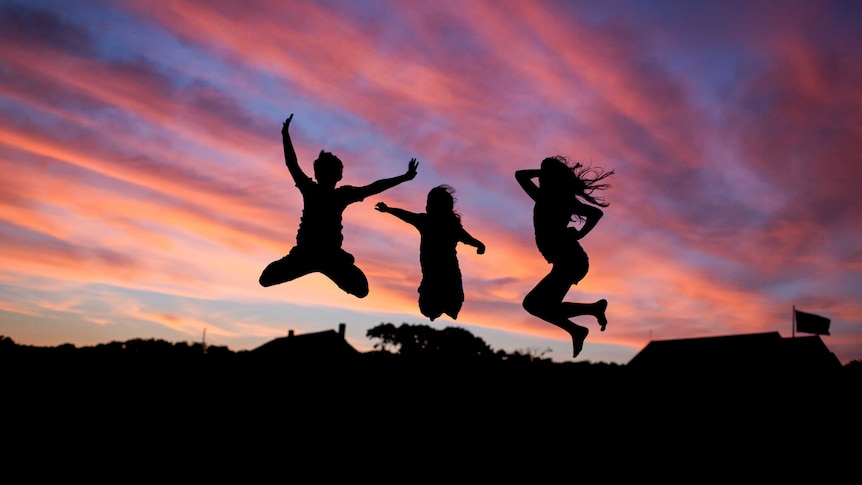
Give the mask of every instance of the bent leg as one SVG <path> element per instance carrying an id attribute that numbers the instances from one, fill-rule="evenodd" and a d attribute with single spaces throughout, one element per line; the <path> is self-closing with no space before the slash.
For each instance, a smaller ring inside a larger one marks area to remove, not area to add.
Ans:
<path id="1" fill-rule="evenodd" d="M 564 288 L 564 292 L 560 297 L 560 310 L 564 318 L 571 318 L 583 315 L 590 315 L 595 317 L 601 327 L 601 331 L 605 331 L 607 323 L 606 315 L 607 301 L 603 299 L 593 303 L 561 302 L 572 285 L 575 285 L 585 277 L 589 269 L 589 262 L 587 258 L 578 255 L 574 257 L 561 259 L 558 263 L 554 264 L 551 275 L 560 280 L 557 284 L 557 288 Z"/>
<path id="2" fill-rule="evenodd" d="M 573 305 L 561 302 L 571 285 L 570 280 L 566 275 L 555 268 L 532 289 L 526 296 L 522 304 L 525 310 L 531 314 L 561 328 L 571 335 L 573 346 L 573 358 L 581 352 L 585 340 L 589 332 L 587 328 L 576 324 L 570 320 L 567 314 L 565 305 Z"/>
<path id="3" fill-rule="evenodd" d="M 590 315 L 596 318 L 601 327 L 601 331 L 605 331 L 607 323 L 606 312 L 608 302 L 604 298 L 594 303 L 584 303 L 562 302 L 562 311 L 567 318 L 571 318 L 583 315 Z"/>
<path id="4" fill-rule="evenodd" d="M 314 265 L 307 260 L 309 259 L 293 257 L 290 254 L 278 260 L 271 263 L 264 269 L 259 278 L 259 284 L 264 287 L 268 287 L 286 282 L 308 274 L 314 271 Z"/>
<path id="5" fill-rule="evenodd" d="M 565 318 L 562 312 L 562 301 L 571 286 L 567 279 L 555 268 L 542 279 L 525 297 L 522 304 L 525 310 L 531 314 L 538 317 L 549 321 L 561 318 Z"/>

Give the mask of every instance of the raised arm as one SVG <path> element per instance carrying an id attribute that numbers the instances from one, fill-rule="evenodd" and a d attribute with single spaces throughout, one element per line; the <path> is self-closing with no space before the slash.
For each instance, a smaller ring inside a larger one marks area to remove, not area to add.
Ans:
<path id="1" fill-rule="evenodd" d="M 390 178 L 378 180 L 366 186 L 358 188 L 363 192 L 363 198 L 372 195 L 380 193 L 399 184 L 414 179 L 417 173 L 418 163 L 415 158 L 411 158 L 408 164 L 408 170 L 402 175 Z"/>
<path id="2" fill-rule="evenodd" d="M 539 193 L 539 188 L 533 180 L 534 178 L 538 178 L 540 173 L 540 169 L 523 169 L 515 172 L 515 177 L 522 188 L 532 199 L 536 200 Z"/>
<path id="3" fill-rule="evenodd" d="M 298 163 L 297 157 L 295 152 L 289 132 L 289 125 L 292 120 L 293 114 L 292 114 L 284 121 L 281 133 L 282 133 L 285 162 L 294 180 L 298 183 L 302 181 L 309 179 L 302 170 Z"/>
<path id="4" fill-rule="evenodd" d="M 585 237 L 597 224 L 602 217 L 604 213 L 601 209 L 595 206 L 584 204 L 582 204 L 578 207 L 577 214 L 584 218 L 584 223 L 578 231 L 578 239 Z"/>
<path id="5" fill-rule="evenodd" d="M 379 202 L 375 205 L 375 209 L 381 212 L 390 214 L 416 227 L 418 223 L 418 214 L 399 208 L 391 207 L 383 202 Z"/>

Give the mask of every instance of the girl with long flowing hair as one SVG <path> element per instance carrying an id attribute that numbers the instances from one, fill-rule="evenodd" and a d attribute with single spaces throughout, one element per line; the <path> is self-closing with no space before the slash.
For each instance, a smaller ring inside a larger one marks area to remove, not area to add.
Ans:
<path id="1" fill-rule="evenodd" d="M 605 180 L 615 172 L 583 165 L 579 163 L 570 164 L 564 156 L 547 157 L 542 161 L 539 169 L 525 169 L 516 171 L 515 176 L 521 187 L 534 201 L 533 218 L 536 243 L 541 254 L 552 267 L 550 271 L 524 298 L 523 307 L 529 313 L 563 329 L 571 336 L 574 348 L 573 357 L 578 357 L 590 329 L 575 323 L 570 319 L 578 316 L 589 315 L 595 317 L 602 331 L 606 329 L 607 321 L 606 314 L 607 300 L 601 299 L 592 303 L 580 303 L 563 301 L 568 291 L 585 277 L 589 269 L 589 258 L 579 242 L 593 229 L 605 213 L 601 210 L 609 205 L 604 199 L 592 195 L 594 191 L 605 190 L 611 186 Z"/>

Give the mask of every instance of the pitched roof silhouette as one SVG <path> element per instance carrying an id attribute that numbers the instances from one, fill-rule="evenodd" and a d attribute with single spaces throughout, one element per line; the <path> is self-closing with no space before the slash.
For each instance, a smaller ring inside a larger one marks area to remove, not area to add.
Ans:
<path id="1" fill-rule="evenodd" d="M 339 360 L 356 356 L 361 354 L 345 340 L 345 324 L 341 323 L 338 332 L 334 330 L 328 330 L 295 335 L 292 329 L 286 337 L 277 338 L 265 343 L 251 351 L 256 357 L 275 358 L 285 358 L 309 360 Z"/>
<path id="2" fill-rule="evenodd" d="M 650 371 L 671 372 L 713 371 L 776 372 L 799 371 L 830 371 L 841 367 L 840 361 L 825 345 L 819 336 L 811 336 L 788 338 L 782 338 L 778 332 L 763 333 L 652 341 L 628 362 L 627 368 Z"/>

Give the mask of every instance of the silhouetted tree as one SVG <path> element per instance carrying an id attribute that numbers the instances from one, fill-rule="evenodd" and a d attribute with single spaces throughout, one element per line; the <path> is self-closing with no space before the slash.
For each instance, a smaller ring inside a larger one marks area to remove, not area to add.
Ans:
<path id="1" fill-rule="evenodd" d="M 15 349 L 17 345 L 12 338 L 6 336 L 0 335 L 0 352 L 9 351 Z"/>
<path id="2" fill-rule="evenodd" d="M 116 341 L 111 341 L 113 342 L 103 344 L 99 344 L 92 348 L 91 347 L 92 351 L 100 355 L 111 356 L 116 356 L 121 354 L 124 350 L 125 346 L 122 342 Z M 89 350 L 85 348 L 81 350 Z"/>
<path id="3" fill-rule="evenodd" d="M 225 346 L 206 346 L 206 354 L 210 357 L 222 357 L 229 356 L 235 353 Z"/>
<path id="4" fill-rule="evenodd" d="M 418 356 L 429 357 L 466 358 L 490 358 L 496 355 L 484 340 L 459 327 L 447 327 L 441 330 L 435 329 L 427 325 L 411 325 L 404 323 L 397 327 L 390 323 L 385 323 L 372 328 L 367 331 L 366 336 L 371 339 L 377 339 L 381 341 L 374 344 L 374 348 L 388 351 L 389 346 L 397 347 L 397 353 L 403 356 L 412 357 Z"/>
<path id="5" fill-rule="evenodd" d="M 516 350 L 510 354 L 504 354 L 503 356 L 508 362 L 517 363 L 529 363 L 546 360 L 551 360 L 544 357 L 547 353 L 550 353 L 552 349 L 548 348 L 540 351 L 538 349 L 530 348 L 528 349 Z"/>

